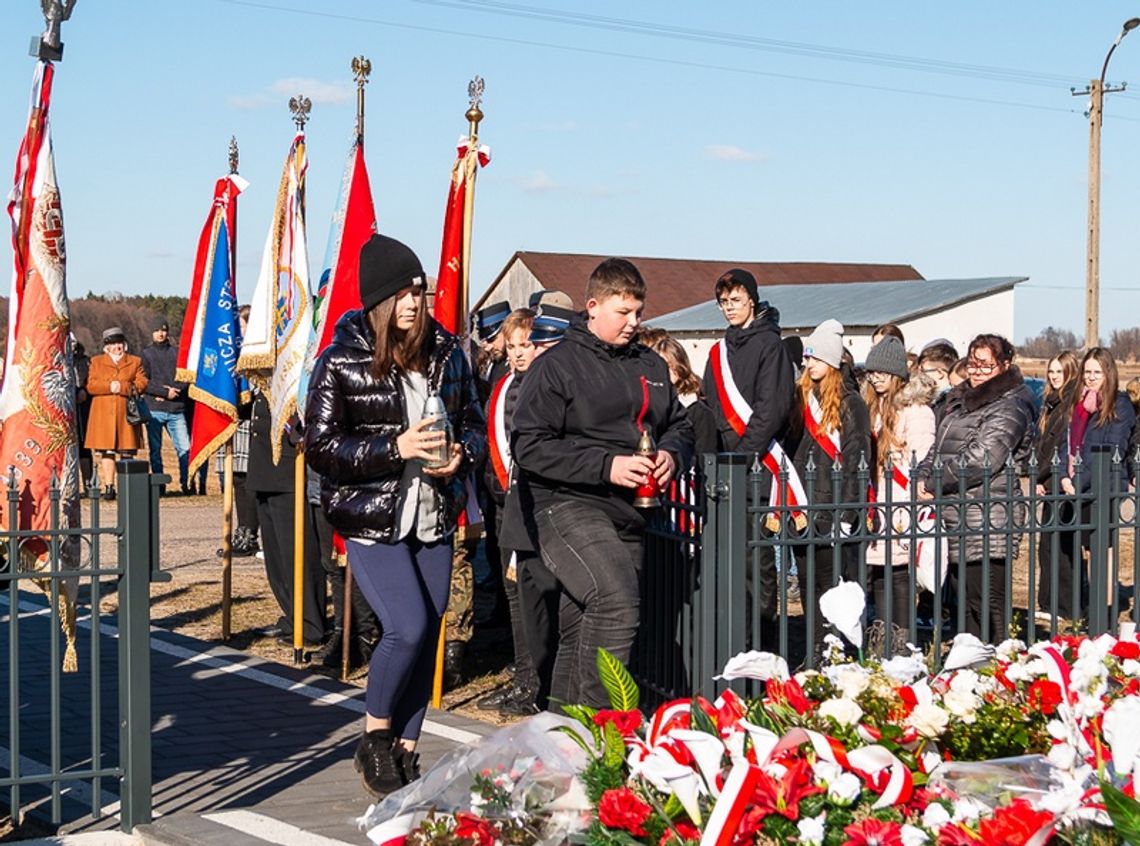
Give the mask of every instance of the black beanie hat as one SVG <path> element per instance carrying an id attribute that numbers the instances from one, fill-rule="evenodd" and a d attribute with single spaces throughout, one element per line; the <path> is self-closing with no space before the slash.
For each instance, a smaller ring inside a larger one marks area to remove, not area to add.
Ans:
<path id="1" fill-rule="evenodd" d="M 733 287 L 744 287 L 753 303 L 758 305 L 759 301 L 758 286 L 754 276 L 749 272 L 740 268 L 734 268 L 725 272 L 718 280 L 718 286 Z"/>
<path id="2" fill-rule="evenodd" d="M 426 277 L 419 260 L 411 249 L 397 240 L 375 233 L 361 249 L 359 261 L 359 285 L 362 309 L 366 312 L 404 288 L 414 285 L 426 288 Z"/>

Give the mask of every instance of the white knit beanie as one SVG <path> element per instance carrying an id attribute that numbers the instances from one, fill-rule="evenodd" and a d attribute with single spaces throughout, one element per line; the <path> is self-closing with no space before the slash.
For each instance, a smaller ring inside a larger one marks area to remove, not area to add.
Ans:
<path id="1" fill-rule="evenodd" d="M 844 326 L 835 319 L 828 319 L 819 325 L 804 342 L 804 358 L 811 357 L 822 361 L 838 370 L 842 359 Z"/>

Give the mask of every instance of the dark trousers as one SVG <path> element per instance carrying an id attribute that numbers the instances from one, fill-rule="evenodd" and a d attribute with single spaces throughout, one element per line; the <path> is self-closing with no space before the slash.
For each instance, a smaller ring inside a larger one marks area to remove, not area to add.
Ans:
<path id="1" fill-rule="evenodd" d="M 558 644 L 559 605 L 561 597 L 558 582 L 539 556 L 528 554 L 518 554 L 516 569 L 518 578 L 517 589 L 520 621 L 525 649 L 530 658 L 537 683 L 536 703 L 544 709 L 549 699 Z"/>
<path id="2" fill-rule="evenodd" d="M 1006 563 L 1004 558 L 992 558 L 987 561 L 967 561 L 965 567 L 965 631 L 976 636 L 985 643 L 999 643 L 1008 637 L 1002 611 L 1004 602 Z M 959 580 L 959 565 L 955 562 L 950 570 L 952 586 L 956 593 L 958 602 L 962 602 Z M 983 603 L 983 588 L 988 575 L 988 602 Z"/>
<path id="3" fill-rule="evenodd" d="M 268 583 L 281 609 L 287 631 L 291 631 L 293 622 L 294 566 L 294 494 L 257 492 L 257 510 Z M 305 560 L 303 570 L 303 601 L 304 641 L 317 644 L 324 639 L 325 628 L 325 596 L 324 573 L 318 558 L 317 538 L 306 507 L 303 518 L 304 523 Z"/>
<path id="4" fill-rule="evenodd" d="M 363 544 L 350 539 L 346 541 L 348 558 L 356 583 L 381 622 L 382 636 L 371 657 L 366 692 L 366 712 L 375 718 L 390 719 L 392 736 L 413 740 L 418 738 L 430 696 L 441 621 L 448 602 L 453 555 L 451 538 L 427 545 L 410 536 L 404 541 L 393 544 Z"/>
<path id="5" fill-rule="evenodd" d="M 1076 530 L 1045 530 L 1039 535 L 1037 550 L 1038 574 L 1038 608 L 1047 611 L 1052 611 L 1053 544 L 1057 546 L 1057 580 L 1058 584 L 1057 613 L 1061 617 L 1073 620 L 1085 617 L 1088 602 L 1089 578 L 1080 543 L 1080 532 Z M 1055 523 L 1063 525 L 1073 523 L 1076 517 L 1074 504 L 1070 502 L 1061 502 Z M 1053 506 L 1046 503 L 1041 522 L 1047 525 L 1053 522 Z M 1077 585 L 1078 604 L 1074 607 L 1073 600 L 1074 581 Z"/>
<path id="6" fill-rule="evenodd" d="M 598 509 L 585 503 L 565 501 L 541 510 L 535 516 L 541 554 L 544 562 L 559 584 L 562 594 L 559 611 L 560 640 L 553 673 L 551 699 L 557 702 L 578 703 L 600 708 L 609 707 L 609 698 L 601 682 L 597 666 L 598 648 L 604 648 L 625 664 L 629 663 L 640 617 L 640 575 L 643 547 L 642 536 L 629 533 L 620 534 L 611 519 Z"/>
<path id="7" fill-rule="evenodd" d="M 344 610 L 345 568 L 338 563 L 333 547 L 333 530 L 320 505 L 310 503 L 309 507 L 316 533 L 321 564 L 329 585 L 335 629 L 344 630 Z M 351 633 L 345 632 L 347 637 L 357 636 L 371 643 L 378 638 L 378 630 L 375 614 L 354 580 L 351 596 Z"/>
<path id="8" fill-rule="evenodd" d="M 891 603 L 891 614 L 890 621 L 893 625 L 909 629 L 911 618 L 911 612 L 914 606 L 910 596 L 909 571 L 904 561 L 892 567 L 891 577 L 888 581 L 886 566 L 871 566 L 867 568 L 875 609 L 875 617 L 886 621 L 887 597 L 889 592 Z"/>
<path id="9" fill-rule="evenodd" d="M 237 521 L 237 528 L 248 528 L 253 534 L 255 538 L 258 534 L 259 523 L 257 512 L 257 495 L 246 486 L 247 473 L 233 473 L 233 484 L 234 506 Z"/>

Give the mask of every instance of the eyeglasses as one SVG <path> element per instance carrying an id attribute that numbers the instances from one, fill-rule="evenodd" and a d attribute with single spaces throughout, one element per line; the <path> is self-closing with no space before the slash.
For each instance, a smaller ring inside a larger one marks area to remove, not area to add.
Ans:
<path id="1" fill-rule="evenodd" d="M 949 372 L 943 368 L 923 368 L 920 373 L 932 378 L 936 378 L 942 375 L 945 375 Z"/>
<path id="2" fill-rule="evenodd" d="M 718 306 L 723 310 L 734 310 L 743 308 L 747 305 L 748 300 L 744 298 L 732 297 L 727 298 L 722 298 L 717 300 Z"/>
<path id="3" fill-rule="evenodd" d="M 1103 372 L 1097 371 L 1090 371 L 1086 370 L 1082 372 L 1085 379 L 1099 379 L 1104 377 Z"/>
<path id="4" fill-rule="evenodd" d="M 982 362 L 975 360 L 968 360 L 966 366 L 967 371 L 976 372 L 982 374 L 988 374 L 994 372 L 998 366 L 996 363 L 986 362 Z"/>

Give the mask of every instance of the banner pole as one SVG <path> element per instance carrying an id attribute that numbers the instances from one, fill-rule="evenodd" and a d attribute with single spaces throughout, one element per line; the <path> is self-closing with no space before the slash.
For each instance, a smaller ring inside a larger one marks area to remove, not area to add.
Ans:
<path id="1" fill-rule="evenodd" d="M 294 524 L 293 601 L 293 660 L 295 665 L 302 665 L 304 656 L 303 606 L 304 602 L 304 553 L 305 489 L 305 468 L 303 452 L 298 445 L 295 459 Z"/>
<path id="2" fill-rule="evenodd" d="M 234 497 L 233 482 L 233 460 L 234 456 L 233 437 L 224 446 L 223 467 L 223 526 L 222 549 L 222 595 L 221 618 L 221 639 L 226 642 L 231 636 L 232 598 L 232 548 Z"/>
<path id="3" fill-rule="evenodd" d="M 484 80 L 476 75 L 468 84 L 469 108 L 465 114 L 469 124 L 469 151 L 464 163 L 464 209 L 462 251 L 462 259 L 460 273 L 460 308 L 457 316 L 458 324 L 456 334 L 462 338 L 467 334 L 468 328 L 470 259 L 471 253 L 475 187 L 475 177 L 477 169 L 478 129 L 484 114 L 480 107 L 484 89 Z"/>
<path id="4" fill-rule="evenodd" d="M 342 623 L 341 681 L 347 681 L 350 673 L 350 657 L 352 622 L 352 601 L 353 579 L 351 570 L 346 559 L 344 565 L 344 579 Z"/>

